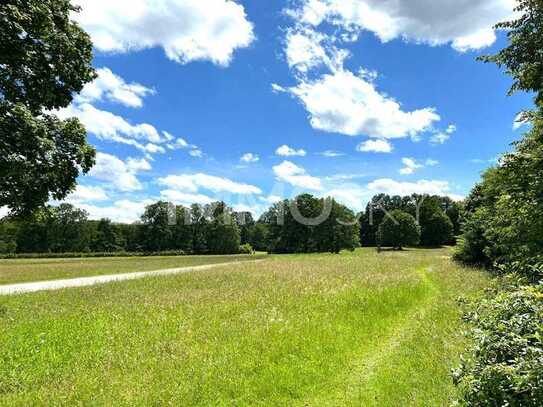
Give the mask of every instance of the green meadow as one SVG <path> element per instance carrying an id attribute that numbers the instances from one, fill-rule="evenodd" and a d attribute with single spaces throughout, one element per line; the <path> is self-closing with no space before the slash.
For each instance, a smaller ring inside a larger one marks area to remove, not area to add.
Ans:
<path id="1" fill-rule="evenodd" d="M 155 277 L 82 288 L 0 297 L 0 405 L 13 406 L 44 405 L 319 406 L 448 406 L 457 395 L 450 373 L 466 346 L 457 298 L 478 296 L 489 283 L 486 273 L 451 263 L 449 249 L 424 250 L 420 249 L 378 253 L 373 249 L 360 249 L 352 253 L 272 256 L 259 263 L 248 262 L 174 276 Z M 27 281 L 29 275 L 43 276 L 63 275 L 87 275 L 95 270 L 122 270 L 176 266 L 175 259 L 150 259 L 143 267 L 139 260 L 88 259 L 68 262 L 46 260 L 15 263 L 23 276 L 19 281 Z M 16 273 L 5 272 L 11 263 L 1 262 L 2 282 L 17 281 Z M 40 264 L 48 271 L 40 275 Z"/>

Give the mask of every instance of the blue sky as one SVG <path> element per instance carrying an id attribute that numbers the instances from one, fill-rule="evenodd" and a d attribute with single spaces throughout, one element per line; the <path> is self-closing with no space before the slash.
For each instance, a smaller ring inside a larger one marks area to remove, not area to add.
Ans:
<path id="1" fill-rule="evenodd" d="M 357 0 L 241 1 L 234 3 L 223 0 L 143 0 L 127 1 L 77 0 L 84 9 L 76 18 L 95 41 L 95 65 L 101 77 L 86 88 L 70 107 L 58 113 L 63 117 L 78 116 L 88 128 L 90 142 L 98 148 L 98 163 L 89 175 L 79 178 L 79 188 L 67 200 L 87 210 L 93 218 L 108 217 L 117 221 L 136 221 L 145 205 L 160 198 L 185 204 L 223 199 L 237 209 L 251 210 L 258 215 L 277 199 L 305 191 L 320 195 L 332 195 L 356 210 L 361 210 L 371 196 L 382 191 L 393 194 L 438 193 L 460 198 L 466 195 L 484 170 L 521 135 L 523 127 L 513 130 L 515 116 L 532 103 L 529 95 L 506 96 L 511 80 L 492 65 L 475 61 L 478 54 L 491 53 L 506 45 L 504 34 L 492 31 L 492 24 L 513 14 L 511 0 L 456 1 L 444 0 L 396 1 Z"/>

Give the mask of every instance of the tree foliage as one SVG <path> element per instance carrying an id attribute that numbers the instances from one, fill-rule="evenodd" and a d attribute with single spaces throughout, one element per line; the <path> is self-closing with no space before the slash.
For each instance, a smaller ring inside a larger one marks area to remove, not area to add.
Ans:
<path id="1" fill-rule="evenodd" d="M 393 210 L 387 215 L 378 228 L 377 239 L 379 246 L 389 246 L 400 250 L 406 246 L 414 246 L 419 245 L 421 233 L 420 227 L 413 216 L 400 210 Z"/>
<path id="2" fill-rule="evenodd" d="M 309 194 L 303 194 L 291 200 L 285 200 L 274 205 L 261 217 L 260 222 L 267 226 L 268 251 L 275 253 L 304 253 L 325 252 L 338 253 L 342 250 L 353 250 L 359 246 L 359 228 L 357 220 L 352 211 L 330 198 L 317 198 Z"/>
<path id="3" fill-rule="evenodd" d="M 410 196 L 390 196 L 386 194 L 377 194 L 368 204 L 365 211 L 360 216 L 360 237 L 362 246 L 376 246 L 378 227 L 387 216 L 386 214 L 398 209 L 417 218 L 422 229 L 421 244 L 427 246 L 439 246 L 445 244 L 455 244 L 454 236 L 460 235 L 460 222 L 461 204 L 447 197 L 414 194 Z"/>
<path id="4" fill-rule="evenodd" d="M 49 198 L 62 199 L 74 189 L 76 179 L 80 172 L 87 173 L 94 163 L 95 150 L 86 142 L 86 132 L 78 119 L 60 120 L 52 114 L 43 112 L 68 106 L 72 100 L 73 94 L 79 92 L 85 84 L 96 77 L 92 65 L 92 44 L 88 35 L 70 19 L 70 13 L 79 11 L 69 0 L 5 0 L 0 6 L 0 206 L 8 206 L 14 213 L 27 215 L 47 202 Z"/>
<path id="5" fill-rule="evenodd" d="M 455 381 L 463 394 L 460 405 L 473 406 L 543 406 L 543 285 L 533 287 L 528 287 L 496 293 L 473 306 L 472 310 L 467 315 L 467 320 L 476 328 L 471 331 L 473 345 L 468 356 L 455 372 Z"/>
<path id="6" fill-rule="evenodd" d="M 509 46 L 494 55 L 481 57 L 482 61 L 495 63 L 499 66 L 505 68 L 507 72 L 514 80 L 510 93 L 517 91 L 536 92 L 536 104 L 540 105 L 543 101 L 543 56 L 541 52 L 543 48 L 543 6 L 541 0 L 518 0 L 515 11 L 519 17 L 513 20 L 503 22 L 496 25 L 496 29 L 507 31 Z"/>

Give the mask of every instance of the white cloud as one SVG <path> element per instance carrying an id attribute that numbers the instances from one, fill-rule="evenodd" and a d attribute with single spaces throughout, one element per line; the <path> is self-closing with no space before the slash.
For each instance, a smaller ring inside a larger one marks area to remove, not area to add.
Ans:
<path id="1" fill-rule="evenodd" d="M 5 207 L 0 207 L 0 219 L 1 219 L 7 216 L 10 212 L 9 208 L 4 206 Z"/>
<path id="2" fill-rule="evenodd" d="M 450 134 L 449 134 L 445 132 L 437 132 L 432 135 L 430 139 L 430 143 L 435 145 L 439 144 L 443 144 L 447 142 L 450 138 Z"/>
<path id="3" fill-rule="evenodd" d="M 187 207 L 193 204 L 201 204 L 203 205 L 211 203 L 215 200 L 205 195 L 201 194 L 197 194 L 182 192 L 175 190 L 164 190 L 160 192 L 162 199 L 173 203 L 178 205 L 182 205 Z"/>
<path id="4" fill-rule="evenodd" d="M 358 76 L 346 70 L 340 70 L 331 74 L 327 74 L 314 81 L 303 80 L 297 85 L 286 90 L 291 94 L 297 97 L 304 105 L 310 116 L 310 122 L 313 128 L 328 132 L 338 133 L 354 136 L 364 135 L 381 138 L 401 138 L 409 136 L 414 136 L 431 128 L 433 123 L 441 119 L 433 108 L 426 108 L 409 112 L 403 111 L 399 103 L 389 97 L 378 92 L 373 84 L 367 77 L 367 73 L 363 72 Z"/>
<path id="5" fill-rule="evenodd" d="M 150 171 L 152 168 L 151 164 L 145 158 L 137 159 L 131 157 L 127 159 L 126 165 L 129 171 L 133 173 L 135 173 L 143 171 Z"/>
<path id="6" fill-rule="evenodd" d="M 151 89 L 146 87 L 138 83 L 126 83 L 123 78 L 115 74 L 108 68 L 101 68 L 97 70 L 98 78 L 84 87 L 80 94 L 76 96 L 75 100 L 77 104 L 106 100 L 122 104 L 128 107 L 141 107 L 143 104 L 143 98 L 148 95 L 156 93 Z"/>
<path id="7" fill-rule="evenodd" d="M 392 152 L 393 148 L 392 144 L 386 140 L 382 139 L 375 140 L 368 140 L 359 144 L 357 147 L 357 151 L 362 152 L 388 153 Z"/>
<path id="8" fill-rule="evenodd" d="M 331 158 L 335 158 L 344 156 L 346 154 L 337 151 L 331 150 L 327 150 L 319 154 L 325 157 Z"/>
<path id="9" fill-rule="evenodd" d="M 513 14 L 514 0 L 421 0 L 417 1 L 409 0 L 303 0 L 301 9 L 289 11 L 301 22 L 315 27 L 326 21 L 342 28 L 355 39 L 362 30 L 373 32 L 383 43 L 398 38 L 417 43 L 425 43 L 433 46 L 450 43 L 454 49 L 463 52 L 474 49 L 478 49 L 492 45 L 497 38 L 492 27 L 498 22 L 510 18 Z"/>
<path id="10" fill-rule="evenodd" d="M 136 201 L 124 200 L 119 200 L 108 206 L 99 206 L 87 204 L 79 204 L 78 207 L 85 210 L 89 213 L 89 218 L 95 220 L 106 218 L 118 223 L 132 223 L 138 221 L 144 212 L 146 206 L 155 202 L 151 200 Z"/>
<path id="11" fill-rule="evenodd" d="M 368 189 L 374 193 L 383 193 L 391 195 L 398 195 L 402 196 L 414 194 L 444 195 L 458 198 L 460 196 L 450 193 L 450 186 L 447 181 L 427 180 L 420 180 L 416 182 L 401 182 L 390 179 L 378 179 L 368 184 Z"/>
<path id="12" fill-rule="evenodd" d="M 409 158 L 402 158 L 402 162 L 404 166 L 405 167 L 399 170 L 400 174 L 405 175 L 409 175 L 413 174 L 416 170 L 425 167 L 421 164 L 417 163 L 415 159 Z"/>
<path id="13" fill-rule="evenodd" d="M 349 208 L 355 211 L 360 211 L 364 210 L 367 204 L 371 197 L 371 193 L 367 190 L 359 186 L 355 185 L 347 184 L 349 185 L 342 185 L 327 191 L 323 196 L 328 196 L 332 197 L 339 202 L 345 205 Z"/>
<path id="14" fill-rule="evenodd" d="M 157 148 L 156 144 L 164 142 L 164 140 L 154 126 L 145 123 L 133 125 L 121 117 L 109 112 L 97 109 L 89 103 L 83 103 L 79 105 L 71 105 L 64 109 L 59 110 L 57 113 L 61 118 L 77 117 L 83 124 L 89 132 L 101 139 L 134 146 L 139 149 L 150 153 L 157 152 L 164 152 L 164 148 Z"/>
<path id="15" fill-rule="evenodd" d="M 288 146 L 289 145 L 283 145 L 278 148 L 277 147 L 276 154 L 279 156 L 289 157 L 292 156 L 302 156 L 302 157 L 307 155 L 307 152 L 303 149 L 299 149 L 297 150 Z"/>
<path id="16" fill-rule="evenodd" d="M 194 149 L 189 152 L 189 155 L 196 158 L 202 158 L 203 156 L 203 152 L 199 149 Z"/>
<path id="17" fill-rule="evenodd" d="M 77 185 L 76 190 L 70 194 L 68 196 L 64 201 L 75 204 L 87 202 L 94 202 L 105 201 L 109 199 L 109 198 L 106 192 L 103 188 L 96 186 L 91 186 Z"/>
<path id="18" fill-rule="evenodd" d="M 295 69 L 301 74 L 305 74 L 309 71 L 322 65 L 327 66 L 330 70 L 334 71 L 342 68 L 344 60 L 349 56 L 349 51 L 339 49 L 332 45 L 333 39 L 326 35 L 307 28 L 298 27 L 295 29 L 289 29 L 286 38 L 286 46 L 285 53 L 289 67 Z"/>
<path id="19" fill-rule="evenodd" d="M 96 158 L 96 163 L 89 173 L 90 176 L 99 180 L 108 182 L 113 186 L 121 191 L 127 192 L 131 191 L 142 190 L 142 185 L 136 176 L 137 172 L 141 171 L 143 166 L 144 166 L 142 161 L 130 160 L 126 163 L 114 155 L 98 152 Z"/>
<path id="20" fill-rule="evenodd" d="M 182 63 L 186 63 L 197 60 L 208 60 L 224 66 L 229 64 L 236 49 L 248 47 L 254 41 L 253 24 L 248 20 L 243 6 L 233 1 L 221 0 L 77 0 L 73 1 L 82 7 L 82 11 L 74 17 L 91 36 L 95 47 L 100 51 L 113 52 L 129 52 L 155 47 L 162 47 L 169 59 Z"/>
<path id="21" fill-rule="evenodd" d="M 221 192 L 226 192 L 236 194 L 260 194 L 263 192 L 257 187 L 252 185 L 235 182 L 226 178 L 207 175 L 202 173 L 194 174 L 171 175 L 158 179 L 158 183 L 176 191 L 189 192 L 196 193 L 200 188 L 209 190 L 216 193 Z"/>
<path id="22" fill-rule="evenodd" d="M 319 178 L 308 175 L 305 169 L 296 165 L 289 161 L 284 161 L 280 164 L 272 168 L 276 176 L 277 180 L 286 182 L 293 186 L 313 190 L 322 190 L 323 188 L 321 180 Z"/>
<path id="23" fill-rule="evenodd" d="M 435 166 L 439 165 L 439 161 L 432 159 L 427 159 L 425 163 L 426 166 Z"/>
<path id="24" fill-rule="evenodd" d="M 283 200 L 284 199 L 279 196 L 275 195 L 271 195 L 267 196 L 263 196 L 259 197 L 259 200 L 270 205 L 272 205 Z"/>
<path id="25" fill-rule="evenodd" d="M 457 130 L 457 126 L 452 124 L 448 126 L 445 132 L 448 134 L 452 134 L 456 132 Z"/>
<path id="26" fill-rule="evenodd" d="M 364 178 L 368 177 L 368 174 L 363 173 L 347 174 L 349 173 L 345 174 L 336 174 L 329 176 L 325 177 L 326 182 L 327 181 L 342 181 L 353 180 L 359 178 Z"/>
<path id="27" fill-rule="evenodd" d="M 259 156 L 255 154 L 251 153 L 247 153 L 243 155 L 242 156 L 240 159 L 241 162 L 250 163 L 258 162 L 259 160 Z"/>
<path id="28" fill-rule="evenodd" d="M 529 125 L 529 121 L 523 120 L 523 113 L 519 113 L 515 118 L 513 124 L 513 130 L 515 130 L 515 131 L 525 126 Z"/>

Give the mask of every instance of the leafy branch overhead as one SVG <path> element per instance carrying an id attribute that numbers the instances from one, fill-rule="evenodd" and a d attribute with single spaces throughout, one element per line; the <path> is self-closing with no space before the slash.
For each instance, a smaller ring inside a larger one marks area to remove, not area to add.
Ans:
<path id="1" fill-rule="evenodd" d="M 6 206 L 16 214 L 28 214 L 42 206 L 51 198 L 62 199 L 75 188 L 77 176 L 90 170 L 94 162 L 95 150 L 87 143 L 85 129 L 77 119 L 60 120 L 49 111 L 67 106 L 71 103 L 74 93 L 80 92 L 84 85 L 95 78 L 95 72 L 92 66 L 92 43 L 89 36 L 75 23 L 70 19 L 70 13 L 79 11 L 67 0 L 8 0 L 0 4 L 0 206 Z"/>

